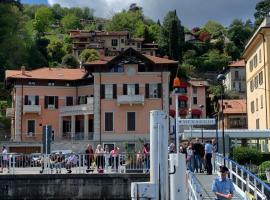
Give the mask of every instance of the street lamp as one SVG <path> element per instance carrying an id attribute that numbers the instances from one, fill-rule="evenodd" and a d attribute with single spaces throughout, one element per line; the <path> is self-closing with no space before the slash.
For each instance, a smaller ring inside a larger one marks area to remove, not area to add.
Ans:
<path id="1" fill-rule="evenodd" d="M 224 119 L 223 104 L 224 87 L 223 82 L 224 82 L 226 78 L 224 74 L 220 74 L 217 76 L 217 80 L 221 86 L 221 112 L 222 128 L 222 132 L 223 148 L 223 152 L 224 162 L 224 166 L 226 165 L 225 160 L 225 142 L 224 127 Z"/>
<path id="2" fill-rule="evenodd" d="M 178 127 L 178 118 L 179 114 L 178 99 L 178 94 L 180 93 L 180 89 L 181 81 L 177 76 L 174 78 L 173 85 L 175 97 L 175 104 L 176 108 L 175 112 L 176 110 L 175 117 L 175 126 L 176 142 L 176 152 L 179 156 L 180 143 L 179 145 Z"/>
<path id="3" fill-rule="evenodd" d="M 203 138 L 204 140 L 203 133 L 203 125 L 201 128 L 201 138 L 203 144 Z M 201 110 L 201 119 L 202 117 L 204 105 L 201 105 L 199 106 Z"/>

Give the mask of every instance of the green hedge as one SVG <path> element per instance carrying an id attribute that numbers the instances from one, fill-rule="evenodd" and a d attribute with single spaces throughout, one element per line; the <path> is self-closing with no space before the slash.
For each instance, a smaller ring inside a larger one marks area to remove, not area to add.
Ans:
<path id="1" fill-rule="evenodd" d="M 235 147 L 232 152 L 232 159 L 238 163 L 242 165 L 249 164 L 249 163 L 253 164 L 258 165 L 261 163 L 262 156 L 260 152 L 258 150 L 246 147 Z"/>
<path id="2" fill-rule="evenodd" d="M 270 169 L 270 161 L 266 161 L 262 163 L 259 167 L 259 174 L 261 175 L 259 175 L 261 179 L 266 180 L 266 176 L 265 173 L 266 169 Z"/>

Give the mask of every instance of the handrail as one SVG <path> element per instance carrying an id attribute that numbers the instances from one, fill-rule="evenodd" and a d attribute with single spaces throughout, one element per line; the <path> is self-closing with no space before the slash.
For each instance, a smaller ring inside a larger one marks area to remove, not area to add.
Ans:
<path id="1" fill-rule="evenodd" d="M 191 171 L 187 170 L 188 184 L 188 189 L 187 196 L 188 194 L 188 199 L 197 200 L 205 199 L 203 197 L 203 196 L 200 183 L 198 181 L 195 176 Z"/>
<path id="2" fill-rule="evenodd" d="M 236 187 L 239 187 L 238 181 L 240 180 L 242 182 L 241 184 L 241 188 L 242 192 L 250 192 L 250 190 L 254 192 L 254 195 L 257 200 L 258 198 L 256 197 L 260 197 L 260 199 L 267 199 L 265 192 L 268 191 L 269 195 L 270 193 L 270 187 L 264 182 L 251 172 L 246 169 L 242 166 L 240 165 L 236 162 L 226 157 L 225 158 L 220 154 L 216 154 L 216 162 L 218 165 L 222 165 L 218 162 L 219 160 L 217 159 L 219 159 L 223 161 L 224 159 L 227 164 L 231 174 L 235 176 L 235 181 Z M 247 177 L 245 180 L 244 175 L 245 173 Z M 236 170 L 233 170 L 233 165 L 234 165 Z M 239 175 L 238 173 L 240 170 L 241 174 Z M 253 181 L 249 181 L 252 177 Z M 246 188 L 244 188 L 244 183 L 246 186 Z M 259 184 L 262 187 L 258 187 Z"/>

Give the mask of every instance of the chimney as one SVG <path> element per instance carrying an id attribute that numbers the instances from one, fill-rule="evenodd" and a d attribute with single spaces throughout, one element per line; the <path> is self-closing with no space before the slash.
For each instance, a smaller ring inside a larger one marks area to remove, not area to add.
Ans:
<path id="1" fill-rule="evenodd" d="M 26 70 L 25 66 L 21 66 L 21 74 L 24 75 L 25 75 L 25 68 Z"/>

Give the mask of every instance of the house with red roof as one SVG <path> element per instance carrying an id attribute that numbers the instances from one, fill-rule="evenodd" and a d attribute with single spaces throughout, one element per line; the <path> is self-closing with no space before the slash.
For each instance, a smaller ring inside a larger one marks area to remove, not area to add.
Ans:
<path id="1" fill-rule="evenodd" d="M 7 109 L 6 115 L 12 119 L 11 128 L 11 141 L 8 145 L 10 152 L 30 153 L 42 150 L 42 137 L 44 125 L 48 125 L 52 127 L 53 137 L 52 150 L 67 149 L 71 149 L 75 151 L 84 151 L 88 142 L 95 146 L 98 144 L 107 145 L 112 148 L 116 145 L 123 149 L 127 145 L 131 148 L 135 149 L 139 138 L 149 142 L 149 112 L 152 110 L 163 110 L 169 114 L 169 92 L 170 70 L 175 70 L 179 62 L 171 60 L 143 54 L 131 48 L 117 56 L 113 57 L 102 56 L 99 60 L 85 63 L 83 69 L 50 68 L 46 67 L 33 70 L 28 70 L 23 67 L 19 70 L 7 70 L 5 76 L 6 87 L 11 90 L 12 100 L 12 107 Z"/>

